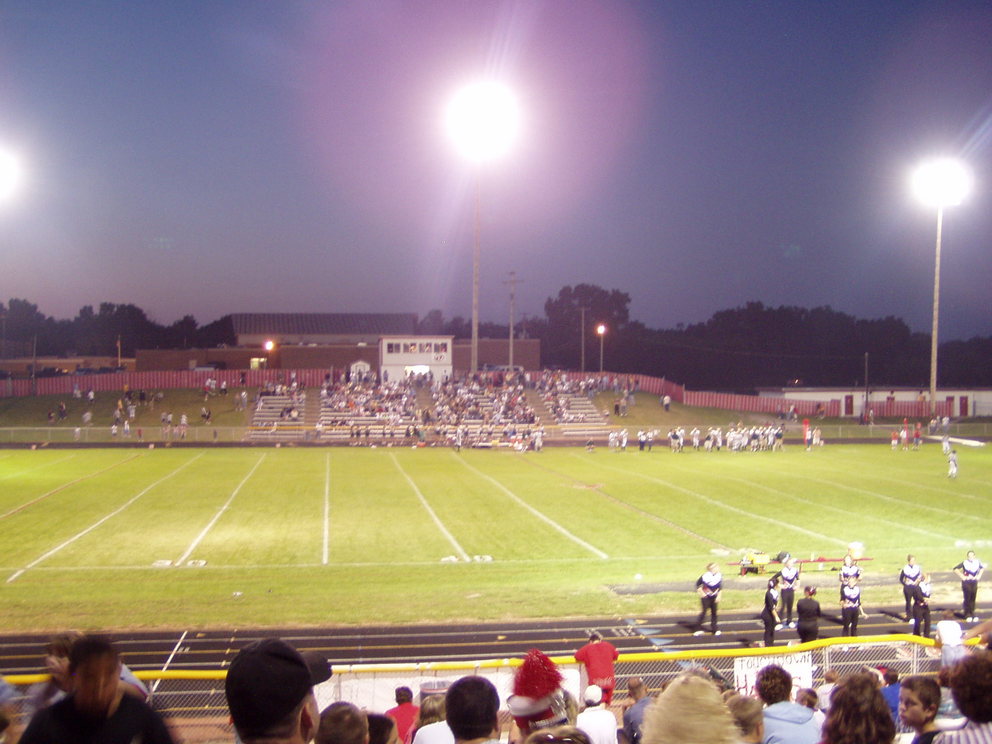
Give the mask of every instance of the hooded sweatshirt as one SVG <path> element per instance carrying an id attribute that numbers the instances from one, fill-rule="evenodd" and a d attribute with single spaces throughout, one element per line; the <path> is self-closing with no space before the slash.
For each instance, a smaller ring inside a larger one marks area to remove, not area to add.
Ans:
<path id="1" fill-rule="evenodd" d="M 817 744 L 821 739 L 821 733 L 820 726 L 814 718 L 812 709 L 792 702 L 784 701 L 766 707 L 764 711 L 764 719 L 765 735 L 762 744 Z"/>

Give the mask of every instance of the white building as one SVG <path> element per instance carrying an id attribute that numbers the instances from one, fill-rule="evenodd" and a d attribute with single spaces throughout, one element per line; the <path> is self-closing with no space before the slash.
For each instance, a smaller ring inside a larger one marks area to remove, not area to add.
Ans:
<path id="1" fill-rule="evenodd" d="M 840 416 L 861 418 L 867 409 L 874 412 L 875 417 L 908 415 L 921 416 L 929 412 L 929 391 L 913 387 L 869 388 L 866 401 L 866 389 L 853 387 L 784 387 L 784 388 L 759 388 L 759 396 L 818 402 L 840 401 Z M 992 389 L 943 388 L 937 390 L 937 399 L 938 414 L 958 418 L 992 415 Z"/>
<path id="2" fill-rule="evenodd" d="M 454 336 L 411 335 L 382 336 L 379 341 L 379 365 L 383 381 L 392 381 L 405 379 L 409 375 L 430 374 L 437 380 L 443 381 L 451 378 L 453 369 L 452 349 Z"/>

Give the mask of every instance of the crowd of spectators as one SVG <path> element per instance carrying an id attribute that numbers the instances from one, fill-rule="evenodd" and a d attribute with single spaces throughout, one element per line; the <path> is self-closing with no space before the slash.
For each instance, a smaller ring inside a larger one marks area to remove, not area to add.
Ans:
<path id="1" fill-rule="evenodd" d="M 226 702 L 240 744 L 480 744 L 501 739 L 518 744 L 806 744 L 893 744 L 896 740 L 921 744 L 987 744 L 992 741 L 992 651 L 977 649 L 945 669 L 947 690 L 931 675 L 905 677 L 868 667 L 842 677 L 835 674 L 818 689 L 800 688 L 787 669 L 772 663 L 757 671 L 752 690 L 737 690 L 712 668 L 691 667 L 653 691 L 638 677 L 627 679 L 626 695 L 611 704 L 602 687 L 590 683 L 581 697 L 584 707 L 563 686 L 564 680 L 553 661 L 534 649 L 519 667 L 506 705 L 512 719 L 500 715 L 500 697 L 488 679 L 471 675 L 450 683 L 425 684 L 417 697 L 407 685 L 395 689 L 395 706 L 382 711 L 367 710 L 327 696 L 332 669 L 328 658 L 316 652 L 301 654 L 283 640 L 271 638 L 246 644 L 230 663 L 225 683 Z M 0 677 L 0 740 L 7 744 L 42 744 L 68 742 L 170 744 L 179 739 L 154 707 L 147 687 L 122 663 L 114 646 L 100 636 L 64 634 L 53 637 L 45 650 L 45 666 L 50 678 L 28 689 L 24 730 L 15 723 L 11 689 Z M 952 697 L 959 719 L 940 718 L 944 694 Z"/>

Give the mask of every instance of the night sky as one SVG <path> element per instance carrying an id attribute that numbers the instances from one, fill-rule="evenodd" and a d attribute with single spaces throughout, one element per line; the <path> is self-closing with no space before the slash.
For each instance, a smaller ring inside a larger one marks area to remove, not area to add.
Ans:
<path id="1" fill-rule="evenodd" d="M 0 299 L 26 298 L 47 315 L 71 319 L 81 306 L 105 301 L 137 304 L 161 324 L 191 313 L 203 324 L 231 312 L 410 312 L 470 316 L 473 181 L 479 178 L 482 239 L 481 320 L 507 322 L 509 271 L 518 274 L 517 314 L 543 315 L 543 301 L 565 285 L 591 283 L 631 294 L 631 317 L 657 329 L 706 320 L 716 311 L 757 299 L 767 305 L 827 306 L 860 317 L 902 316 L 914 330 L 930 332 L 936 213 L 912 198 L 908 174 L 925 156 L 954 155 L 969 162 L 976 183 L 969 199 L 945 212 L 941 299 L 941 340 L 992 335 L 992 41 L 990 2 L 661 0 L 445 0 L 91 2 L 6 0 L 0 6 L 0 146 L 16 154 L 23 168 L 23 185 L 0 205 Z M 498 78 L 516 90 L 523 116 L 521 138 L 505 157 L 475 172 L 460 158 L 442 127 L 444 105 L 461 85 L 481 77 Z"/>

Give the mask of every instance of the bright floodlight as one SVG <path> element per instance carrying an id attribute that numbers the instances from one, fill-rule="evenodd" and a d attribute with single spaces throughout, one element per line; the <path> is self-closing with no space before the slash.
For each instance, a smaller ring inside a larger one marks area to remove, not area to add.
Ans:
<path id="1" fill-rule="evenodd" d="M 913 190 L 917 197 L 926 205 L 936 207 L 954 206 L 960 204 L 967 195 L 971 186 L 971 176 L 964 164 L 957 160 L 949 158 L 939 158 L 924 163 L 913 174 Z"/>
<path id="2" fill-rule="evenodd" d="M 607 329 L 605 325 L 606 324 L 599 324 L 596 329 L 597 334 L 601 335 L 600 336 L 604 335 Z"/>
<path id="3" fill-rule="evenodd" d="M 20 183 L 21 177 L 21 172 L 20 165 L 16 157 L 12 154 L 4 150 L 0 150 L 0 199 L 5 199 L 14 193 Z"/>
<path id="4" fill-rule="evenodd" d="M 448 107 L 446 117 L 447 130 L 460 152 L 468 159 L 477 162 L 492 160 L 502 155 L 510 148 L 519 130 L 520 114 L 515 97 L 507 87 L 495 82 L 482 82 L 464 88 L 455 95 Z"/>
<path id="5" fill-rule="evenodd" d="M 275 346 L 275 342 L 271 340 L 266 340 L 264 344 L 264 349 L 268 352 L 274 351 Z"/>

